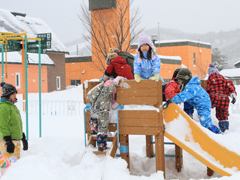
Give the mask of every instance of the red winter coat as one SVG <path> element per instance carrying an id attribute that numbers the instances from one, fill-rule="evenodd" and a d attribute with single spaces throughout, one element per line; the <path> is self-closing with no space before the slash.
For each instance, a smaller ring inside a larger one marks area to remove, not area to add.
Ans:
<path id="1" fill-rule="evenodd" d="M 172 98 L 177 94 L 180 92 L 179 84 L 173 80 L 172 80 L 166 85 L 165 89 L 164 94 L 165 92 L 166 101 Z"/>
<path id="2" fill-rule="evenodd" d="M 127 64 L 127 62 L 123 57 L 119 56 L 118 56 L 112 60 L 108 66 L 105 72 L 105 73 L 107 76 L 111 76 L 114 70 L 118 74 L 116 75 L 124 77 L 129 80 L 134 79 L 132 72 L 131 66 Z"/>
<path id="3" fill-rule="evenodd" d="M 221 75 L 217 73 L 214 73 L 210 75 L 207 81 L 206 90 L 208 93 L 210 97 L 212 104 L 212 108 L 216 107 L 216 116 L 218 120 L 227 120 L 228 118 L 229 112 L 228 114 L 229 101 L 230 103 L 229 97 L 231 94 L 232 93 L 236 93 L 234 83 L 233 85 L 232 81 L 226 79 Z"/>

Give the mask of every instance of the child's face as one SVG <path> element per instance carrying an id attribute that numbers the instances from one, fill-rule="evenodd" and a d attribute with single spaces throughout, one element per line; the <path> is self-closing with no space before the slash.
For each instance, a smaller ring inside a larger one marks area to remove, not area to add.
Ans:
<path id="1" fill-rule="evenodd" d="M 148 52 L 149 48 L 150 48 L 148 44 L 144 44 L 140 46 L 140 49 L 143 53 Z"/>
<path id="2" fill-rule="evenodd" d="M 178 84 L 181 85 L 182 85 L 182 80 L 178 79 Z"/>

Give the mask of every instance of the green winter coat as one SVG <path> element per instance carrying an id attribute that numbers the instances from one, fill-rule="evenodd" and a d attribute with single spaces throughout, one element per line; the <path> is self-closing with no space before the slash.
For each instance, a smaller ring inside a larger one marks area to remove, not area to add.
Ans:
<path id="1" fill-rule="evenodd" d="M 20 113 L 18 109 L 12 102 L 5 99 L 0 99 L 0 137 L 2 141 L 5 136 L 11 136 L 13 140 L 14 138 L 15 140 L 19 139 L 22 139 L 23 130 L 22 129 L 22 121 Z"/>

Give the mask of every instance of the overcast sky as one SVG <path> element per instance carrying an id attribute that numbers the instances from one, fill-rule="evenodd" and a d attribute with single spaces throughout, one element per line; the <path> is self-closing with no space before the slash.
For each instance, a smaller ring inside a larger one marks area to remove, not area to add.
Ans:
<path id="1" fill-rule="evenodd" d="M 204 33 L 212 31 L 217 32 L 221 30 L 225 31 L 234 30 L 240 27 L 240 0 L 135 0 L 134 6 L 140 8 L 140 13 L 142 16 L 141 26 L 145 27 L 146 29 L 156 27 L 157 29 L 159 21 L 160 28 L 174 28 L 184 32 L 197 33 Z M 88 0 L 0 0 L 0 8 L 18 12 L 23 12 L 27 14 L 27 16 L 39 18 L 46 22 L 64 44 L 80 38 L 81 38 L 81 33 L 83 33 L 83 29 L 80 21 L 77 15 L 80 9 L 80 5 L 84 3 L 88 5 Z"/>

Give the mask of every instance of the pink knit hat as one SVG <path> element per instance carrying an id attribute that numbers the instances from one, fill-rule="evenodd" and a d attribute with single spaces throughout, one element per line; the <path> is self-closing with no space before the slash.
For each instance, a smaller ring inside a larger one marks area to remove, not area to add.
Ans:
<path id="1" fill-rule="evenodd" d="M 146 44 L 147 44 L 151 47 L 152 51 L 151 49 L 152 53 L 152 60 L 156 59 L 155 58 L 154 53 L 154 49 L 155 49 L 153 44 L 149 36 L 148 36 L 144 33 L 140 33 L 138 41 L 138 46 L 137 50 L 138 54 L 138 63 L 140 63 L 142 59 L 140 57 L 140 49 L 141 45 Z"/>

